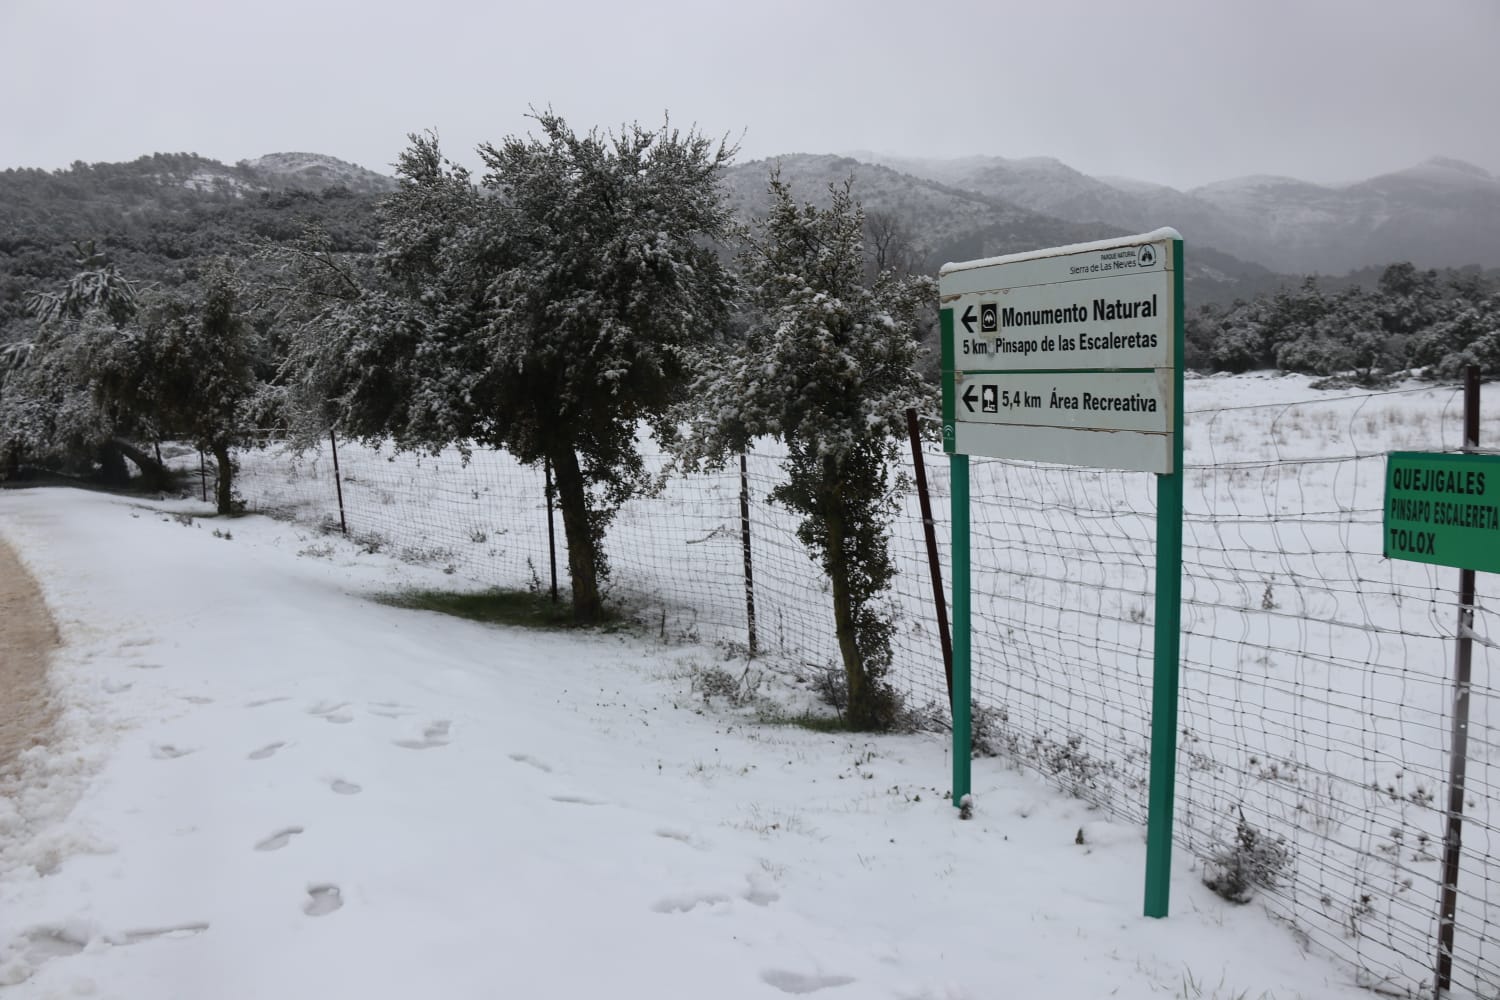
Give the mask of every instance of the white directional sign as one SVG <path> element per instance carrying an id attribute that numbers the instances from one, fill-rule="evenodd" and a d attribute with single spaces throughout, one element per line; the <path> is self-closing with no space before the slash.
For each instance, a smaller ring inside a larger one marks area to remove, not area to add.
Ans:
<path id="1" fill-rule="evenodd" d="M 1180 237 L 1171 229 L 1144 235 L 945 266 L 941 272 L 945 447 L 950 453 L 985 455 L 1165 473 L 1172 469 L 1181 301 Z"/>

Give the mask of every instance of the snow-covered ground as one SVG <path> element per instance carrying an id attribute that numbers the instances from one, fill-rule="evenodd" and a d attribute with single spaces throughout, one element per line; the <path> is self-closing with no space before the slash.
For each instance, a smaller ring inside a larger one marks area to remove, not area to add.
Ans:
<path id="1" fill-rule="evenodd" d="M 28 757 L 24 782 L 0 808 L 0 995 L 162 998 L 772 997 L 826 990 L 827 997 L 1364 997 L 1346 968 L 1309 953 L 1259 906 L 1233 907 L 1204 888 L 1185 854 L 1175 860 L 1171 918 L 1142 918 L 1144 832 L 1113 821 L 997 759 L 975 761 L 976 816 L 965 823 L 944 796 L 951 764 L 940 737 L 831 735 L 764 723 L 694 692 L 693 674 L 723 663 L 718 649 L 633 634 L 528 633 L 379 605 L 371 596 L 408 584 L 454 586 L 460 579 L 269 518 L 187 519 L 201 504 L 143 502 L 77 491 L 34 490 L 0 493 L 0 528 L 41 582 L 65 639 L 52 673 L 62 710 L 58 742 Z M 765 683 L 789 701 L 806 696 L 774 676 Z"/>
<path id="2" fill-rule="evenodd" d="M 1361 985 L 1396 996 L 1426 996 L 1431 989 L 1451 732 L 1455 571 L 1384 558 L 1380 528 L 1386 452 L 1446 449 L 1460 444 L 1462 401 L 1458 387 L 1413 381 L 1384 391 L 1315 389 L 1308 377 L 1252 373 L 1187 380 L 1181 740 L 1174 838 L 1201 860 L 1218 858 L 1240 841 L 1240 819 L 1290 852 L 1261 901 L 1318 949 L 1348 962 Z M 1128 824 L 1145 824 L 1153 661 L 1155 489 L 1151 476 L 976 459 L 971 470 L 974 690 L 988 742 Z M 491 584 L 518 588 L 547 575 L 542 475 L 501 453 L 400 455 L 344 444 L 340 450 L 349 532 L 370 547 Z M 627 503 L 608 530 L 613 594 L 662 634 L 744 644 L 746 618 L 737 469 L 721 474 L 673 475 L 661 494 Z M 1500 998 L 1500 798 L 1500 740 L 1500 645 L 1476 647 L 1465 831 L 1455 953 L 1455 996 Z M 752 451 L 748 461 L 755 603 L 763 651 L 812 667 L 837 658 L 825 581 L 795 536 L 795 518 L 764 500 L 780 476 L 774 446 Z M 945 697 L 917 499 L 909 494 L 891 530 L 897 572 L 889 604 L 897 627 L 891 677 L 913 707 L 939 707 Z M 294 456 L 276 448 L 245 454 L 241 487 L 250 504 L 316 525 L 338 522 L 329 448 Z M 947 580 L 948 462 L 929 453 L 939 548 Z M 1500 633 L 1495 579 L 1481 574 L 1477 632 Z M 1500 384 L 1490 384 L 1480 440 L 1500 441 Z"/>

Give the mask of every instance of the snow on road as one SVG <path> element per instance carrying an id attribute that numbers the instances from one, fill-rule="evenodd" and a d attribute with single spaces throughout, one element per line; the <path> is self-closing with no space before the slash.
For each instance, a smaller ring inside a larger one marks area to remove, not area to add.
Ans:
<path id="1" fill-rule="evenodd" d="M 64 637 L 52 670 L 61 708 L 56 745 L 24 756 L 25 781 L 0 809 L 0 996 L 157 998 L 672 997 L 987 998 L 1033 993 L 1056 998 L 1194 996 L 1365 997 L 1342 967 L 1300 951 L 1292 934 L 1258 909 L 1222 903 L 1177 856 L 1171 919 L 1142 918 L 1143 831 L 1108 821 L 996 759 L 975 762 L 976 818 L 963 823 L 942 794 L 951 768 L 943 740 L 933 736 L 867 737 L 765 725 L 691 691 L 690 672 L 721 662 L 714 648 L 658 645 L 649 635 L 528 633 L 383 606 L 369 597 L 403 584 L 454 586 L 458 581 L 264 518 L 190 520 L 173 514 L 199 508 L 56 490 L 0 493 L 0 529 L 38 577 Z"/>

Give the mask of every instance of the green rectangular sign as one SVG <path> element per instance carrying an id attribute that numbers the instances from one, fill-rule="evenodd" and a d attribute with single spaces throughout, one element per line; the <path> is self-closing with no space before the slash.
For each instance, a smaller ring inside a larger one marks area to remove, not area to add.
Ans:
<path id="1" fill-rule="evenodd" d="M 1396 452 L 1388 454 L 1384 514 L 1384 554 L 1390 558 L 1489 572 L 1500 572 L 1500 456 L 1409 452 Z"/>

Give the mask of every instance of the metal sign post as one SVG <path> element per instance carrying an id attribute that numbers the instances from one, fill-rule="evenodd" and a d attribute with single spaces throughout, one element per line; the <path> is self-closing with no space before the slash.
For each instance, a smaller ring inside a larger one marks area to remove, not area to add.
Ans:
<path id="1" fill-rule="evenodd" d="M 943 266 L 940 274 L 944 445 L 952 463 L 954 667 L 954 805 L 970 792 L 971 635 L 968 456 L 975 455 L 1154 473 L 1158 476 L 1155 646 L 1145 913 L 1159 918 L 1168 915 L 1179 674 L 1182 534 L 1183 242 L 1176 230 L 1164 229 L 1142 235 Z"/>
<path id="2" fill-rule="evenodd" d="M 1389 558 L 1460 568 L 1448 806 L 1445 823 L 1442 881 L 1440 890 L 1434 996 L 1446 997 L 1451 987 L 1464 814 L 1477 570 L 1500 573 L 1500 455 L 1397 452 L 1388 455 L 1383 526 L 1384 554 Z M 1477 449 L 1479 433 L 1479 371 L 1470 365 L 1465 372 L 1464 450 Z"/>

